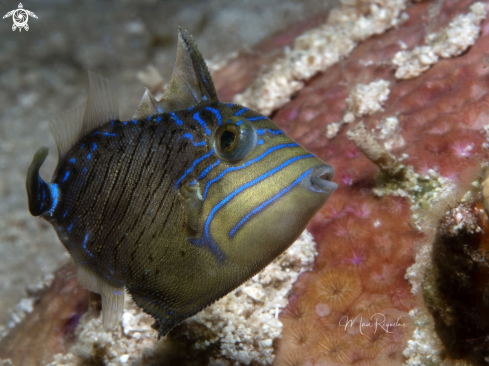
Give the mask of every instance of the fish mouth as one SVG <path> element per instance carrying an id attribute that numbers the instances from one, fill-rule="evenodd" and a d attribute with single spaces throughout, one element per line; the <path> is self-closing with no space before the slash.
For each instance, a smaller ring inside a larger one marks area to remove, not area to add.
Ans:
<path id="1" fill-rule="evenodd" d="M 308 184 L 310 189 L 314 191 L 322 193 L 331 194 L 337 188 L 337 184 L 331 181 L 334 177 L 335 172 L 333 167 L 329 165 L 324 164 L 313 169 L 309 175 L 304 178 L 309 180 Z"/>

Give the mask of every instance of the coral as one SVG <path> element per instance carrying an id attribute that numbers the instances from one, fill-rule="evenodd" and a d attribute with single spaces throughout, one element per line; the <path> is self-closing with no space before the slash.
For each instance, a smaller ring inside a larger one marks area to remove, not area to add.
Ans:
<path id="1" fill-rule="evenodd" d="M 317 274 L 315 278 L 311 279 L 314 281 L 314 286 L 312 290 L 314 293 L 313 295 L 318 304 L 325 304 L 330 310 L 342 312 L 346 310 L 351 304 L 361 293 L 361 281 L 357 274 L 344 271 L 330 271 Z"/>
<path id="2" fill-rule="evenodd" d="M 469 13 L 459 15 L 444 29 L 436 33 L 429 33 L 425 39 L 427 46 L 419 46 L 411 51 L 400 51 L 396 53 L 392 61 L 398 68 L 395 75 L 397 78 L 404 79 L 412 78 L 418 76 L 425 71 L 440 58 L 449 58 L 460 54 L 466 50 L 469 46 L 473 45 L 479 34 L 479 25 L 486 15 L 486 11 L 483 3 L 474 3 L 469 9 Z"/>
<path id="3" fill-rule="evenodd" d="M 36 365 L 50 362 L 54 353 L 65 353 L 74 341 L 74 332 L 82 314 L 86 313 L 88 306 L 88 291 L 80 287 L 77 282 L 74 268 L 70 265 L 66 265 L 56 272 L 53 281 L 49 287 L 38 290 L 30 297 L 21 301 L 19 305 L 29 313 L 23 315 L 22 321 L 11 324 L 13 328 L 4 339 L 0 340 L 0 359 L 10 359 L 14 365 Z"/>
<path id="4" fill-rule="evenodd" d="M 489 335 L 489 267 L 488 261 L 489 241 L 487 234 L 489 230 L 488 219 L 481 203 L 480 195 L 475 199 L 460 203 L 457 207 L 449 211 L 439 225 L 433 246 L 432 255 L 432 263 L 424 284 L 424 295 L 428 308 L 433 315 L 435 322 L 435 329 L 445 348 L 449 357 L 453 359 L 464 359 L 475 365 L 483 364 L 489 355 L 489 347 L 486 340 Z"/>
<path id="5" fill-rule="evenodd" d="M 270 67 L 270 71 L 256 80 L 244 93 L 238 95 L 233 99 L 237 103 L 246 105 L 266 115 L 288 102 L 292 94 L 302 89 L 304 82 L 319 72 L 339 61 L 341 57 L 348 55 L 358 42 L 366 39 L 375 34 L 381 34 L 387 29 L 400 23 L 405 19 L 402 12 L 406 6 L 406 2 L 401 0 L 386 0 L 373 3 L 356 4 L 344 1 L 342 7 L 331 12 L 328 21 L 322 26 L 306 32 L 295 40 L 294 47 L 283 57 L 274 62 Z"/>

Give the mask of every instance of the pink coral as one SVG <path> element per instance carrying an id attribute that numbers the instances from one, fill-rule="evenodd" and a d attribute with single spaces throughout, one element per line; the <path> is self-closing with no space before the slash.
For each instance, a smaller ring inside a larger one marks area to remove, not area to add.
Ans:
<path id="1" fill-rule="evenodd" d="M 417 299 L 410 293 L 410 285 L 405 278 L 406 270 L 413 263 L 416 245 L 425 237 L 425 233 L 412 226 L 412 202 L 407 198 L 391 196 L 378 197 L 372 190 L 383 185 L 378 168 L 347 139 L 348 125 L 343 125 L 334 139 L 328 140 L 325 136 L 327 126 L 343 118 L 350 85 L 357 82 L 367 83 L 380 79 L 389 80 L 390 94 L 383 111 L 361 118 L 369 131 L 376 130 L 379 122 L 394 116 L 398 120 L 400 136 L 405 143 L 392 146 L 389 152 L 396 158 L 404 158 L 402 163 L 423 176 L 432 172 L 446 178 L 460 188 L 466 187 L 480 161 L 488 155 L 483 145 L 487 138 L 481 127 L 489 122 L 488 101 L 489 69 L 483 69 L 482 54 L 489 46 L 489 22 L 482 23 L 482 34 L 467 52 L 458 57 L 440 61 L 419 77 L 406 80 L 396 80 L 395 71 L 390 62 L 402 42 L 410 49 L 423 44 L 428 8 L 428 3 L 420 3 L 408 8 L 409 20 L 398 28 L 361 43 L 346 59 L 310 80 L 293 100 L 276 113 L 274 120 L 290 135 L 337 169 L 336 181 L 340 187 L 330 201 L 314 219 L 309 228 L 317 241 L 319 254 L 316 261 L 317 276 L 308 276 L 301 286 L 314 289 L 321 273 L 355 270 L 361 277 L 362 294 L 346 308 L 338 309 L 351 319 L 359 314 L 368 319 L 374 310 L 393 319 L 399 315 L 407 327 L 394 327 L 392 335 L 354 334 L 349 342 L 350 347 L 342 349 L 342 362 L 347 365 L 353 362 L 353 354 L 361 355 L 365 364 L 370 360 L 377 365 L 401 365 L 405 359 L 402 353 L 411 334 L 412 324 L 407 312 L 415 306 Z M 446 27 L 452 16 L 467 12 L 470 1 L 445 1 L 434 26 L 437 30 Z M 336 339 L 340 328 L 330 314 L 322 323 L 326 339 Z M 305 291 L 302 296 L 310 303 L 323 301 L 312 292 Z M 320 363 L 323 358 L 317 354 L 316 361 Z M 316 347 L 311 347 L 311 352 L 319 352 Z M 359 117 L 351 125 L 359 122 Z"/>

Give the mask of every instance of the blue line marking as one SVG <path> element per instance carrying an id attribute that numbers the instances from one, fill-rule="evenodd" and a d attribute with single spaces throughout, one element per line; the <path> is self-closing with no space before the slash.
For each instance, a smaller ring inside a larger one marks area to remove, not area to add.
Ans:
<path id="1" fill-rule="evenodd" d="M 268 119 L 267 117 L 263 116 L 256 116 L 258 117 L 247 118 L 248 121 L 254 121 L 259 120 Z"/>
<path id="2" fill-rule="evenodd" d="M 40 199 L 41 204 L 40 205 L 40 209 L 41 211 L 43 207 L 45 202 L 45 189 L 47 189 L 43 186 L 46 185 L 43 181 L 42 189 L 41 187 L 42 191 L 42 199 Z M 38 202 L 39 200 L 39 194 L 38 196 Z"/>
<path id="3" fill-rule="evenodd" d="M 205 110 L 207 110 L 211 112 L 216 116 L 218 123 L 218 125 L 221 125 L 222 121 L 222 118 L 220 112 L 216 109 L 210 107 L 206 107 Z"/>
<path id="4" fill-rule="evenodd" d="M 229 238 L 233 238 L 236 233 L 248 220 L 267 206 L 285 194 L 302 181 L 313 169 L 310 169 L 304 173 L 292 183 L 292 184 L 285 188 L 274 196 L 257 207 L 251 211 L 241 219 L 237 225 L 229 232 Z"/>
<path id="5" fill-rule="evenodd" d="M 114 137 L 118 135 L 115 133 L 104 132 L 103 135 L 106 136 Z"/>
<path id="6" fill-rule="evenodd" d="M 259 139 L 257 142 L 258 145 L 262 145 L 264 142 L 264 140 L 263 139 Z"/>
<path id="7" fill-rule="evenodd" d="M 122 123 L 123 125 L 127 125 L 128 122 L 127 121 L 123 121 Z"/>
<path id="8" fill-rule="evenodd" d="M 66 171 L 62 180 L 61 179 L 61 183 L 65 182 L 68 178 L 70 174 L 70 171 Z"/>
<path id="9" fill-rule="evenodd" d="M 76 162 L 76 159 L 74 158 L 72 158 L 68 161 L 73 164 Z"/>
<path id="10" fill-rule="evenodd" d="M 199 113 L 200 112 L 196 112 L 193 116 L 193 119 L 197 121 L 204 129 L 207 135 L 210 135 L 210 130 L 208 129 L 206 124 L 205 121 L 200 118 Z"/>
<path id="11" fill-rule="evenodd" d="M 72 224 L 71 224 L 67 227 L 66 231 L 67 229 L 68 233 L 71 233 L 72 229 L 74 225 Z"/>
<path id="12" fill-rule="evenodd" d="M 192 141 L 194 147 L 195 146 L 204 146 L 206 145 L 206 141 L 196 142 L 193 141 L 193 135 L 189 133 L 184 133 L 186 134 L 182 135 L 182 138 L 186 138 Z"/>
<path id="13" fill-rule="evenodd" d="M 296 143 L 291 143 L 287 144 L 283 144 L 274 146 L 270 148 L 260 155 L 253 159 L 248 161 L 244 164 L 240 166 L 227 168 L 220 174 L 216 177 L 209 181 L 206 185 L 203 196 L 203 200 L 205 200 L 209 187 L 214 183 L 219 180 L 226 174 L 231 171 L 239 170 L 245 168 L 262 159 L 271 153 L 279 149 L 284 148 L 291 147 L 295 147 L 300 146 Z"/>
<path id="14" fill-rule="evenodd" d="M 262 135 L 266 133 L 266 132 L 270 133 L 274 135 L 283 134 L 284 132 L 280 130 L 263 129 L 259 129 L 255 131 L 258 135 Z"/>
<path id="15" fill-rule="evenodd" d="M 52 204 L 50 209 L 48 212 L 52 215 L 59 201 L 59 189 L 57 184 L 53 183 L 47 183 L 48 187 L 49 187 L 52 201 Z"/>
<path id="16" fill-rule="evenodd" d="M 198 181 L 194 180 L 190 182 L 189 185 L 192 186 L 196 185 L 198 183 L 196 182 Z"/>
<path id="17" fill-rule="evenodd" d="M 66 210 L 62 217 L 63 218 L 65 218 L 67 216 L 69 212 L 67 211 Z"/>
<path id="18" fill-rule="evenodd" d="M 111 126 L 114 126 L 115 123 L 114 120 L 111 120 L 110 123 Z"/>
<path id="19" fill-rule="evenodd" d="M 178 186 L 183 179 L 194 170 L 195 167 L 202 161 L 206 159 L 214 154 L 214 149 L 211 149 L 208 153 L 199 158 L 195 160 L 190 168 L 179 178 L 175 184 L 175 188 L 178 188 Z"/>
<path id="20" fill-rule="evenodd" d="M 218 160 L 208 166 L 205 170 L 203 170 L 199 176 L 197 178 L 198 181 L 204 178 L 209 172 L 209 171 L 215 167 L 220 164 L 220 160 Z"/>
<path id="21" fill-rule="evenodd" d="M 170 114 L 173 119 L 177 124 L 177 125 L 181 125 L 184 123 L 174 114 L 176 113 L 171 112 Z"/>
<path id="22" fill-rule="evenodd" d="M 130 121 L 134 124 L 137 124 L 137 120 L 135 119 L 134 119 Z"/>
<path id="23" fill-rule="evenodd" d="M 95 151 L 97 149 L 97 145 L 94 141 L 92 144 L 92 151 Z"/>
<path id="24" fill-rule="evenodd" d="M 160 116 L 158 116 L 156 120 L 157 124 L 158 123 L 161 121 L 162 117 Z"/>
<path id="25" fill-rule="evenodd" d="M 90 160 L 91 158 L 91 154 L 89 154 L 91 153 L 87 154 L 87 159 Z"/>
<path id="26" fill-rule="evenodd" d="M 147 121 L 150 121 L 153 117 L 153 115 L 151 115 L 147 117 Z"/>
<path id="27" fill-rule="evenodd" d="M 249 110 L 248 108 L 242 108 L 241 110 L 237 111 L 234 115 L 234 116 L 238 116 L 245 112 Z"/>
<path id="28" fill-rule="evenodd" d="M 237 126 L 241 125 L 243 121 L 241 120 L 239 120 L 236 124 Z"/>
<path id="29" fill-rule="evenodd" d="M 84 239 L 82 246 L 85 251 L 85 252 L 89 254 L 89 256 L 93 258 L 93 254 L 87 249 L 86 245 L 87 245 L 89 233 L 86 233 Z"/>
<path id="30" fill-rule="evenodd" d="M 190 242 L 195 245 L 200 247 L 205 246 L 214 254 L 219 262 L 223 262 L 225 259 L 224 255 L 212 238 L 210 234 L 209 228 L 215 214 L 238 194 L 264 180 L 298 160 L 315 156 L 312 154 L 307 154 L 305 155 L 301 155 L 290 159 L 262 175 L 244 184 L 235 190 L 213 207 L 207 218 L 205 223 L 202 237 L 197 239 L 189 239 Z"/>
<path id="31" fill-rule="evenodd" d="M 93 133 L 93 135 L 97 135 L 101 132 L 97 131 Z"/>

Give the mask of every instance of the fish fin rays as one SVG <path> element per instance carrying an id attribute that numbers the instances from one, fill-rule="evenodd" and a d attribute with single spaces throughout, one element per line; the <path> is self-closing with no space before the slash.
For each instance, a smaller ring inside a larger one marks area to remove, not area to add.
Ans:
<path id="1" fill-rule="evenodd" d="M 87 269 L 82 265 L 77 265 L 77 278 L 79 283 L 84 287 L 93 292 L 100 294 L 102 298 L 102 312 L 104 329 L 108 331 L 114 328 L 120 321 L 123 313 L 124 297 L 124 287 L 118 287 L 111 284 L 106 280 L 102 278 L 97 274 Z"/>
<path id="2" fill-rule="evenodd" d="M 86 108 L 84 104 L 64 112 L 49 121 L 49 125 L 57 146 L 59 159 L 72 147 L 75 145 L 80 136 L 84 113 Z"/>
<path id="3" fill-rule="evenodd" d="M 149 298 L 145 295 L 139 292 L 137 288 L 131 288 L 129 285 L 128 292 L 136 303 L 138 307 L 142 308 L 144 312 L 154 317 L 159 324 L 158 333 L 159 337 L 165 336 L 169 331 L 188 317 L 193 315 L 200 310 L 194 311 L 191 314 L 183 314 L 176 310 L 175 311 L 167 310 L 167 306 L 162 306 L 162 302 L 155 298 Z"/>
<path id="4" fill-rule="evenodd" d="M 177 53 L 177 57 L 171 79 L 165 92 L 160 102 L 166 112 L 187 109 L 196 105 L 202 101 L 217 102 L 217 96 L 212 79 L 205 62 L 192 37 L 186 31 L 179 29 Z"/>
<path id="5" fill-rule="evenodd" d="M 139 105 L 132 118 L 135 119 L 142 119 L 147 117 L 151 115 L 159 114 L 164 112 L 163 106 L 158 103 L 150 91 L 146 89 L 145 93 L 144 93 Z"/>
<path id="6" fill-rule="evenodd" d="M 88 71 L 89 85 L 88 99 L 84 104 L 67 111 L 52 119 L 49 124 L 58 148 L 58 154 L 60 158 L 72 147 L 75 145 L 79 138 L 83 136 L 111 120 L 115 120 L 119 119 L 119 111 L 118 102 L 112 91 L 108 80 L 92 72 Z"/>

